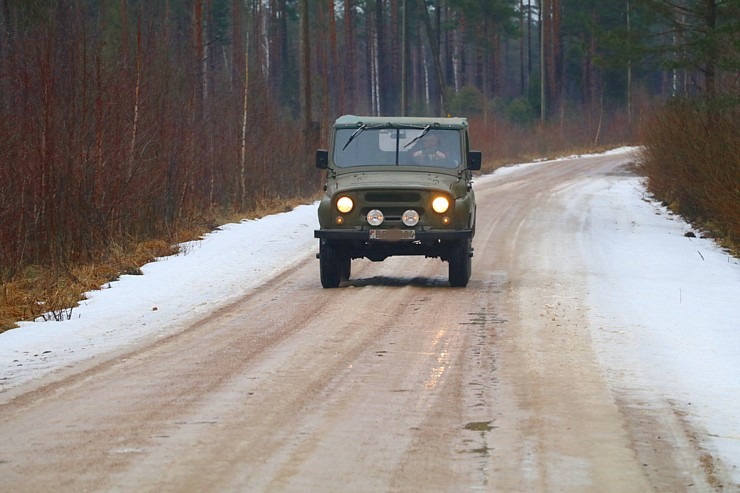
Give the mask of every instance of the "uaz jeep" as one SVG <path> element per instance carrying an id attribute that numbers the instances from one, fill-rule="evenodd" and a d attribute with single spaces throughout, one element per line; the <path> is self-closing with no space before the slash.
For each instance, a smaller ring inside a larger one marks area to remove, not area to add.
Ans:
<path id="1" fill-rule="evenodd" d="M 447 261 L 449 265 L 449 283 L 455 287 L 466 287 L 471 274 L 472 240 L 475 230 L 476 205 L 472 185 L 471 171 L 481 169 L 481 152 L 469 150 L 468 122 L 462 118 L 363 117 L 347 115 L 335 120 L 328 150 L 317 150 L 316 167 L 328 170 L 325 192 L 318 209 L 320 228 L 314 232 L 319 241 L 320 277 L 323 288 L 334 288 L 350 277 L 351 259 L 364 258 L 379 262 L 393 255 L 422 255 Z"/>

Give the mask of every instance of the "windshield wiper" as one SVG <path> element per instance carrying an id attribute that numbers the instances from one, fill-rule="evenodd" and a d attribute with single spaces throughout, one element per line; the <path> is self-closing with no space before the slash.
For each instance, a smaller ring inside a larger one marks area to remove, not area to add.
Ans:
<path id="1" fill-rule="evenodd" d="M 343 150 L 345 150 L 358 134 L 365 130 L 368 127 L 364 124 L 361 124 L 349 138 L 342 149 Z"/>
<path id="2" fill-rule="evenodd" d="M 431 125 L 426 125 L 428 126 L 424 127 L 423 131 L 413 139 L 411 141 L 404 145 L 404 149 L 410 147 L 422 138 L 427 134 L 431 127 Z"/>

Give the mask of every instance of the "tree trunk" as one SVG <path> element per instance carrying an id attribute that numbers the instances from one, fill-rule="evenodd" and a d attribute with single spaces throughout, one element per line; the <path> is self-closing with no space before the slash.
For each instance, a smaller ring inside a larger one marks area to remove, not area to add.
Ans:
<path id="1" fill-rule="evenodd" d="M 203 30 L 204 26 L 203 13 L 203 0 L 195 0 L 193 6 L 193 32 L 195 48 L 195 58 L 197 65 L 196 73 L 198 74 L 198 98 L 201 104 L 200 109 L 202 110 L 204 106 L 203 103 L 205 99 L 207 87 L 205 80 L 206 74 L 204 68 L 205 53 L 204 48 L 204 35 Z"/>
<path id="2" fill-rule="evenodd" d="M 519 91 L 520 95 L 525 94 L 526 83 L 525 72 L 526 74 L 525 65 L 525 38 L 524 34 L 525 30 L 524 4 L 524 0 L 520 0 L 519 5 L 519 26 L 521 38 L 519 44 Z"/>
<path id="3" fill-rule="evenodd" d="M 302 45 L 302 69 L 303 99 L 303 109 L 304 129 L 306 140 L 306 151 L 310 148 L 310 136 L 312 125 L 312 102 L 311 73 L 311 49 L 309 27 L 310 27 L 309 18 L 309 11 L 308 0 L 301 0 L 301 23 Z"/>
<path id="4" fill-rule="evenodd" d="M 550 0 L 552 5 L 552 32 L 551 36 L 552 48 L 551 62 L 552 66 L 551 81 L 551 99 L 553 102 L 553 109 L 558 109 L 562 119 L 563 111 L 563 101 L 562 68 L 563 60 L 561 36 L 560 32 L 561 22 L 561 0 Z"/>
<path id="5" fill-rule="evenodd" d="M 346 43 L 344 62 L 345 76 L 341 78 L 345 84 L 347 106 L 346 111 L 352 113 L 356 112 L 356 73 L 357 69 L 356 60 L 355 29 L 355 14 L 352 0 L 344 0 L 344 24 L 345 45 Z"/>
<path id="6" fill-rule="evenodd" d="M 329 63 L 332 57 L 330 36 L 327 36 L 326 29 L 319 29 L 315 38 L 315 47 L 317 55 L 317 65 L 322 86 L 320 91 L 321 99 L 321 103 L 320 120 L 322 132 L 326 132 L 327 124 L 330 118 L 331 112 L 330 91 L 331 93 L 334 86 L 332 79 L 333 66 Z M 327 11 L 331 8 L 329 5 L 333 5 L 333 0 L 320 0 L 316 9 L 317 19 L 318 26 L 326 26 L 330 24 L 329 16 Z M 322 134 L 321 138 L 328 137 Z"/>
<path id="7" fill-rule="evenodd" d="M 242 105 L 242 123 L 240 143 L 240 204 L 242 208 L 246 207 L 247 200 L 246 179 L 247 174 L 246 167 L 246 143 L 248 115 L 248 100 L 249 78 L 249 55 L 247 46 L 244 50 L 244 82 Z M 234 49 L 238 49 L 235 45 Z"/>
<path id="8" fill-rule="evenodd" d="M 331 93 L 337 95 L 336 103 L 341 115 L 344 111 L 344 101 L 343 86 L 342 82 L 343 78 L 339 76 L 340 67 L 337 44 L 336 25 L 336 17 L 334 0 L 328 0 L 329 43 L 331 66 L 329 70 L 329 86 Z M 326 118 L 330 117 L 327 113 Z"/>
<path id="9" fill-rule="evenodd" d="M 705 91 L 707 96 L 712 99 L 717 95 L 716 81 L 716 68 L 719 57 L 719 51 L 716 39 L 710 39 L 716 36 L 717 26 L 717 17 L 718 11 L 717 0 L 704 0 L 704 9 L 705 11 L 704 20 L 709 39 L 707 46 L 705 62 L 703 69 L 705 80 Z"/>
<path id="10" fill-rule="evenodd" d="M 539 37 L 540 45 L 540 119 L 543 124 L 547 119 L 548 112 L 547 109 L 549 101 L 548 102 L 547 79 L 548 81 L 546 57 L 547 59 L 546 49 L 548 38 L 547 34 L 549 27 L 547 11 L 549 10 L 549 0 L 538 0 L 538 6 L 540 21 Z"/>
<path id="11" fill-rule="evenodd" d="M 440 58 L 438 37 L 438 33 L 435 33 L 427 10 L 424 3 L 424 0 L 420 0 L 421 14 L 426 29 L 427 37 L 431 47 L 435 74 L 439 92 L 439 101 L 441 102 L 442 112 L 445 116 L 449 114 L 446 98 L 446 87 L 443 76 Z M 435 113 L 439 114 L 439 110 Z"/>

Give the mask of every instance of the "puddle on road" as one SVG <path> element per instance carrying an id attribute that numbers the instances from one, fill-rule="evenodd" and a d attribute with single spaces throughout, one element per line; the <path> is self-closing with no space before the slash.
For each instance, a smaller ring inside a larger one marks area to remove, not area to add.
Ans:
<path id="1" fill-rule="evenodd" d="M 498 316 L 494 313 L 480 312 L 475 312 L 471 313 L 467 313 L 470 318 L 468 322 L 460 322 L 460 325 L 471 325 L 486 326 L 492 324 L 502 324 L 508 322 L 508 320 Z"/>
<path id="2" fill-rule="evenodd" d="M 461 452 L 465 454 L 473 454 L 482 457 L 487 457 L 491 449 L 487 446 L 486 439 L 486 434 L 496 428 L 496 427 L 492 425 L 493 420 L 486 421 L 470 422 L 463 426 L 464 430 L 476 432 L 480 433 L 480 440 L 484 443 L 473 443 L 479 440 L 465 440 L 464 443 L 471 445 L 479 445 L 478 447 L 472 448 L 467 448 Z"/>
<path id="3" fill-rule="evenodd" d="M 496 428 L 490 424 L 494 421 L 492 420 L 488 421 L 478 422 L 472 422 L 468 423 L 464 426 L 464 430 L 477 431 L 484 433 L 491 431 Z"/>

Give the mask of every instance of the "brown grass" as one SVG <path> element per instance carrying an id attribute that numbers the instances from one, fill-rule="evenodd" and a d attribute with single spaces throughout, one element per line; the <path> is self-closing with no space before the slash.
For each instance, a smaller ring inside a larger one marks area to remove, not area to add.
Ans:
<path id="1" fill-rule="evenodd" d="M 41 318 L 47 320 L 66 320 L 73 317 L 74 310 L 84 298 L 84 293 L 96 289 L 124 274 L 141 275 L 140 267 L 156 258 L 173 254 L 178 251 L 177 247 L 164 240 L 151 240 L 142 242 L 132 242 L 126 245 L 116 245 L 94 262 L 75 265 L 65 268 L 31 265 L 17 272 L 9 279 L 0 285 L 0 333 L 16 326 L 17 321 Z"/>

